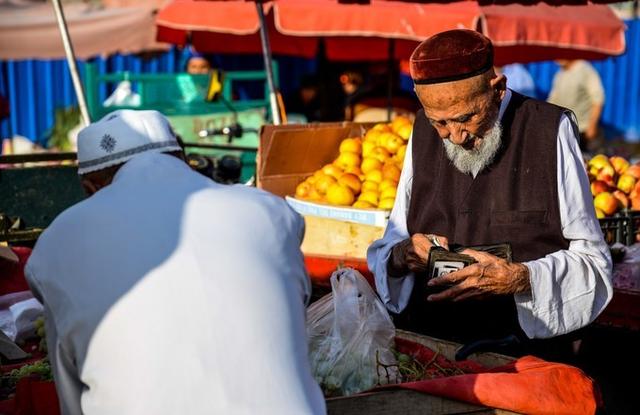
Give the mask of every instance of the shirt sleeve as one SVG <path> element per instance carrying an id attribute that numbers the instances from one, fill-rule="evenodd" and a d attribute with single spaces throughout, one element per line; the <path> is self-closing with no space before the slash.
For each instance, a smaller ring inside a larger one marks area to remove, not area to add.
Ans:
<path id="1" fill-rule="evenodd" d="M 599 75 L 597 71 L 592 67 L 588 67 L 587 78 L 586 85 L 585 86 L 591 99 L 593 105 L 601 105 L 604 103 L 605 97 L 604 89 Z"/>
<path id="2" fill-rule="evenodd" d="M 557 151 L 557 175 L 560 216 L 563 236 L 569 241 L 568 249 L 554 252 L 540 259 L 524 263 L 530 271 L 531 293 L 515 294 L 518 316 L 521 327 L 529 338 L 547 338 L 567 333 L 585 326 L 593 321 L 604 309 L 613 296 L 612 275 L 612 263 L 608 247 L 603 237 L 594 209 L 588 179 L 577 142 L 577 125 L 564 114 L 559 125 Z"/>
<path id="3" fill-rule="evenodd" d="M 399 242 L 409 237 L 406 222 L 410 199 L 413 175 L 411 138 L 408 143 L 401 175 L 397 189 L 397 195 L 382 239 L 377 240 L 368 248 L 367 255 L 368 266 L 375 276 L 376 289 L 383 302 L 389 310 L 395 313 L 401 312 L 408 304 L 414 284 L 414 277 L 413 272 L 401 277 L 387 277 L 387 264 L 392 248 Z"/>

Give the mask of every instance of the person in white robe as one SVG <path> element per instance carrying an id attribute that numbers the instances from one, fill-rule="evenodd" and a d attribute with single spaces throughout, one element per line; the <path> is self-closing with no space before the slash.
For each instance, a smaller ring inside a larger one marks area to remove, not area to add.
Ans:
<path id="1" fill-rule="evenodd" d="M 61 213 L 40 237 L 26 267 L 27 282 L 45 307 L 46 337 L 63 414 L 320 414 L 325 412 L 324 398 L 310 371 L 305 328 L 305 308 L 311 289 L 299 246 L 304 233 L 304 221 L 281 199 L 260 190 L 240 185 L 220 185 L 191 170 L 182 158 L 181 151 L 167 119 L 158 112 L 123 110 L 108 115 L 79 133 L 79 174 L 90 197 Z"/>

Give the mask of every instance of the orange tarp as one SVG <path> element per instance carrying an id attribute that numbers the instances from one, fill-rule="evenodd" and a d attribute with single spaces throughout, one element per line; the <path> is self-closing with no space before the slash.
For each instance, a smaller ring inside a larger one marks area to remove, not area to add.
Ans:
<path id="1" fill-rule="evenodd" d="M 395 39 L 395 58 L 406 59 L 418 42 L 438 32 L 456 28 L 466 28 L 480 30 L 494 40 L 496 47 L 496 60 L 498 64 L 554 59 L 559 57 L 594 59 L 624 53 L 624 25 L 607 6 L 598 5 L 566 6 L 555 7 L 543 3 L 527 6 L 517 4 L 484 6 L 472 1 L 462 1 L 447 3 L 421 3 L 397 1 L 373 0 L 368 4 L 344 4 L 334 0 L 278 0 L 264 4 L 273 53 L 309 57 L 315 56 L 318 39 L 324 38 L 328 58 L 338 60 L 384 60 L 388 58 L 388 39 Z M 190 33 L 192 42 L 198 50 L 222 53 L 260 53 L 260 44 L 258 35 L 259 23 L 254 2 L 241 1 L 209 1 L 175 0 L 160 11 L 156 19 L 159 40 L 177 44 L 185 44 Z"/>

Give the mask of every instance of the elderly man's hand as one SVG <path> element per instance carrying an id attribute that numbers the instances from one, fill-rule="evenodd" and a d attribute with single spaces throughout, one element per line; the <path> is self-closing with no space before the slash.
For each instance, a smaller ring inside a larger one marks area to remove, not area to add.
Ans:
<path id="1" fill-rule="evenodd" d="M 468 299 L 479 299 L 494 295 L 522 293 L 530 290 L 529 271 L 525 265 L 520 263 L 511 263 L 488 253 L 467 249 L 461 253 L 473 257 L 477 262 L 460 270 L 430 280 L 428 285 L 434 287 L 445 285 L 454 285 L 439 293 L 430 295 L 427 300 L 432 301 L 448 300 L 457 301 Z"/>
<path id="2" fill-rule="evenodd" d="M 387 266 L 388 275 L 397 277 L 406 275 L 409 272 L 418 272 L 426 270 L 429 256 L 430 249 L 435 246 L 434 242 L 448 250 L 448 242 L 447 238 L 443 236 L 417 233 L 395 245 L 392 250 L 390 259 Z"/>

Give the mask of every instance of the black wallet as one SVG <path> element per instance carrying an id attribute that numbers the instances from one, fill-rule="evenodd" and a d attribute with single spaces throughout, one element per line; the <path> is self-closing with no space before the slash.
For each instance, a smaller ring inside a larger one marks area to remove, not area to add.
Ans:
<path id="1" fill-rule="evenodd" d="M 464 247 L 459 245 L 451 245 L 449 250 L 438 247 L 433 247 L 430 251 L 427 267 L 426 276 L 426 281 L 461 269 L 476 262 L 475 258 L 459 253 L 465 249 L 469 249 L 486 252 L 511 262 L 512 260 L 512 252 L 510 244 L 506 243 L 500 244 Z"/>

